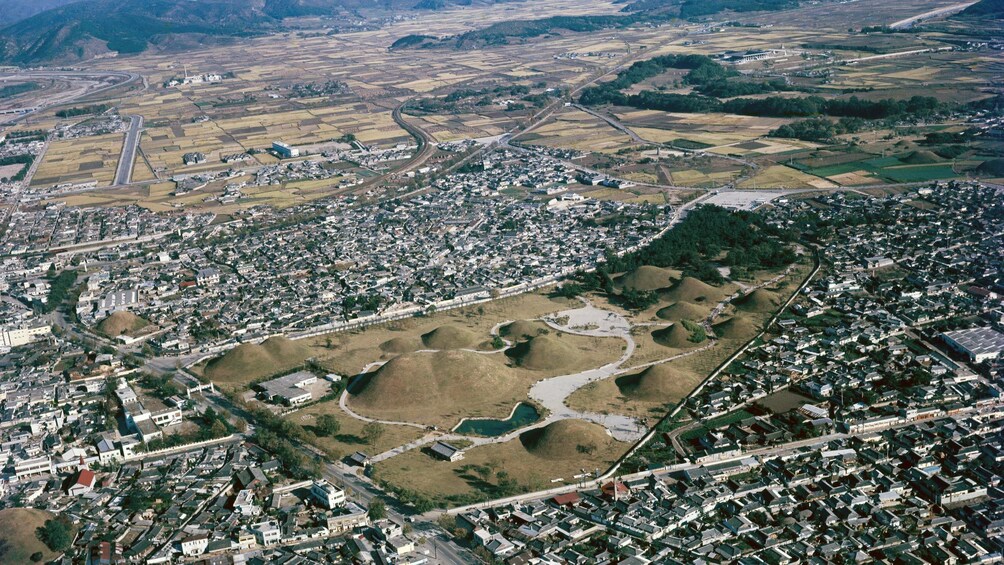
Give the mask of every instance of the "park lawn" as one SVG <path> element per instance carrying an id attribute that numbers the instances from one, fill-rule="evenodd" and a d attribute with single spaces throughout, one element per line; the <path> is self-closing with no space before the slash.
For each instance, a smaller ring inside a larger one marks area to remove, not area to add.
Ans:
<path id="1" fill-rule="evenodd" d="M 340 409 L 338 399 L 314 404 L 285 416 L 286 418 L 304 427 L 307 440 L 313 445 L 324 451 L 331 459 L 336 460 L 359 450 L 372 456 L 419 439 L 426 434 L 427 430 L 406 426 L 380 424 L 383 432 L 375 441 L 368 441 L 363 430 L 367 423 L 345 413 Z M 314 426 L 317 415 L 330 414 L 340 423 L 340 431 L 334 437 L 320 436 Z"/>

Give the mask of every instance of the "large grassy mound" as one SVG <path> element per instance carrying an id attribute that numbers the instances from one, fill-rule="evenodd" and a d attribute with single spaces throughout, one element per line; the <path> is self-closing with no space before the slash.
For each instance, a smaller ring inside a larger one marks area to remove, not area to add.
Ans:
<path id="1" fill-rule="evenodd" d="M 616 283 L 623 288 L 628 288 L 643 291 L 648 291 L 657 290 L 670 287 L 680 276 L 680 272 L 675 270 L 665 269 L 648 265 L 644 265 L 617 278 Z"/>
<path id="2" fill-rule="evenodd" d="M 303 343 L 276 336 L 268 338 L 260 344 L 242 344 L 230 350 L 222 356 L 210 361 L 205 368 L 205 375 L 215 381 L 226 383 L 248 382 L 289 369 L 301 364 L 312 355 L 310 348 Z"/>
<path id="3" fill-rule="evenodd" d="M 37 552 L 42 552 L 42 562 L 47 562 L 55 559 L 58 555 L 47 548 L 36 536 L 36 529 L 42 526 L 46 520 L 54 518 L 55 515 L 41 510 L 30 508 L 9 508 L 0 511 L 0 563 L 31 563 L 30 556 Z"/>
<path id="4" fill-rule="evenodd" d="M 96 328 L 100 333 L 110 337 L 115 337 L 121 335 L 128 335 L 138 331 L 149 325 L 148 321 L 128 311 L 116 311 L 107 317 L 98 324 Z"/>
<path id="5" fill-rule="evenodd" d="M 398 354 L 412 352 L 421 348 L 422 345 L 419 339 L 406 337 L 395 337 L 380 344 L 380 349 L 385 352 Z"/>
<path id="6" fill-rule="evenodd" d="M 763 313 L 772 312 L 778 309 L 782 301 L 776 293 L 760 288 L 736 300 L 734 303 L 739 310 L 750 312 Z"/>
<path id="7" fill-rule="evenodd" d="M 678 401 L 686 396 L 702 380 L 699 375 L 691 371 L 675 367 L 670 364 L 659 364 L 647 368 L 638 373 L 620 376 L 615 379 L 615 384 L 623 395 L 631 399 L 658 402 Z"/>
<path id="8" fill-rule="evenodd" d="M 506 355 L 512 359 L 519 366 L 527 369 L 548 371 L 577 365 L 579 354 L 574 348 L 553 337 L 545 335 L 531 338 L 518 344 L 506 351 Z"/>
<path id="9" fill-rule="evenodd" d="M 907 153 L 898 159 L 904 163 L 917 165 L 922 164 L 932 164 L 942 162 L 942 159 L 937 155 L 931 151 L 925 150 L 918 150 Z"/>
<path id="10" fill-rule="evenodd" d="M 450 325 L 443 325 L 423 335 L 422 336 L 422 342 L 427 348 L 440 350 L 451 349 L 458 349 L 470 347 L 475 341 L 476 337 L 473 333 L 466 329 Z"/>
<path id="11" fill-rule="evenodd" d="M 674 321 L 679 321 L 684 319 L 693 320 L 704 320 L 710 315 L 711 311 L 709 307 L 684 301 L 680 301 L 659 310 L 656 314 L 659 318 Z"/>
<path id="12" fill-rule="evenodd" d="M 747 316 L 739 315 L 719 323 L 711 327 L 717 337 L 725 339 L 746 340 L 751 338 L 758 333 L 758 329 L 755 323 L 751 321 Z"/>
<path id="13" fill-rule="evenodd" d="M 461 416 L 502 416 L 512 407 L 512 398 L 525 395 L 526 381 L 512 369 L 500 362 L 499 357 L 464 351 L 437 351 L 429 353 L 411 353 L 395 357 L 374 372 L 355 381 L 350 389 L 352 407 L 365 415 L 381 419 L 436 424 L 454 421 Z M 454 413 L 458 418 L 445 417 Z"/>
<path id="14" fill-rule="evenodd" d="M 689 340 L 691 332 L 683 327 L 682 323 L 676 323 L 669 327 L 655 330 L 652 333 L 653 340 L 657 343 L 666 347 L 680 349 L 691 348 L 699 345 Z"/>
<path id="15" fill-rule="evenodd" d="M 984 162 L 979 165 L 976 170 L 980 174 L 981 174 L 993 177 L 1004 177 L 1004 159 L 992 159 Z"/>
<path id="16" fill-rule="evenodd" d="M 718 288 L 692 277 L 685 277 L 678 282 L 668 291 L 664 294 L 664 298 L 671 301 L 678 302 L 707 303 L 712 304 L 720 302 L 728 293 L 723 289 Z"/>
<path id="17" fill-rule="evenodd" d="M 589 453 L 600 449 L 613 441 L 602 426 L 581 420 L 567 419 L 557 421 L 537 429 L 530 430 L 520 435 L 519 439 L 524 448 L 530 453 L 538 457 L 549 459 L 572 459 L 585 457 Z"/>
<path id="18" fill-rule="evenodd" d="M 549 330 L 548 326 L 543 322 L 527 320 L 519 320 L 510 323 L 500 328 L 499 332 L 502 336 L 517 339 L 526 339 L 534 337 L 541 334 L 545 330 Z"/>

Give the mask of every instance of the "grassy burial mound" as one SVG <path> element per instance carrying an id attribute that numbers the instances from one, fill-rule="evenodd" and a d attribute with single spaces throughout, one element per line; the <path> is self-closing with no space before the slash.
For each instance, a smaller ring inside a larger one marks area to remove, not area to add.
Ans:
<path id="1" fill-rule="evenodd" d="M 677 322 L 684 319 L 693 320 L 705 320 L 711 313 L 711 308 L 707 306 L 684 301 L 680 301 L 658 310 L 656 314 L 659 318 Z"/>
<path id="2" fill-rule="evenodd" d="M 225 383 L 245 383 L 296 367 L 312 356 L 310 348 L 302 343 L 278 336 L 268 338 L 260 344 L 242 344 L 230 350 L 222 356 L 212 360 L 207 364 L 204 372 L 205 376 L 216 382 Z"/>
<path id="3" fill-rule="evenodd" d="M 701 381 L 702 377 L 692 371 L 674 366 L 670 364 L 661 364 L 648 367 L 640 372 L 617 377 L 614 381 L 623 396 L 633 400 L 637 400 L 662 403 L 667 402 L 675 402 L 685 397 Z"/>
<path id="4" fill-rule="evenodd" d="M 663 299 L 675 302 L 688 302 L 700 304 L 716 304 L 730 294 L 726 289 L 713 286 L 693 277 L 685 277 L 664 293 Z"/>
<path id="5" fill-rule="evenodd" d="M 352 384 L 350 404 L 353 409 L 366 416 L 392 421 L 402 421 L 444 426 L 454 423 L 461 417 L 506 417 L 515 402 L 526 395 L 527 382 L 517 371 L 504 365 L 499 357 L 464 351 L 439 351 L 428 353 L 411 353 L 395 357 L 374 372 L 363 376 Z"/>
<path id="6" fill-rule="evenodd" d="M 557 421 L 542 427 L 527 431 L 519 436 L 519 441 L 528 453 L 540 458 L 553 460 L 588 459 L 590 454 L 605 451 L 614 441 L 602 426 L 582 420 L 568 419 Z"/>
<path id="7" fill-rule="evenodd" d="M 738 315 L 716 324 L 711 327 L 716 336 L 723 339 L 738 340 L 743 341 L 751 338 L 758 333 L 759 330 L 755 322 L 743 315 Z"/>
<path id="8" fill-rule="evenodd" d="M 443 350 L 468 348 L 472 346 L 476 340 L 476 336 L 470 331 L 465 328 L 449 325 L 443 325 L 421 336 L 422 342 L 426 348 L 431 349 Z"/>
<path id="9" fill-rule="evenodd" d="M 42 527 L 46 520 L 53 519 L 55 515 L 45 511 L 31 508 L 9 508 L 0 511 L 0 563 L 32 563 L 30 558 L 33 554 L 42 553 L 41 562 L 47 562 L 56 558 L 58 554 L 50 550 L 36 535 L 37 528 Z"/>
<path id="10" fill-rule="evenodd" d="M 652 291 L 667 288 L 680 278 L 680 272 L 676 270 L 661 268 L 647 265 L 643 265 L 634 270 L 624 274 L 616 279 L 616 284 L 622 288 L 638 290 L 639 291 Z"/>
<path id="11" fill-rule="evenodd" d="M 737 299 L 734 303 L 738 310 L 756 313 L 767 313 L 772 312 L 778 309 L 782 302 L 781 298 L 775 293 L 761 288 Z"/>
<path id="12" fill-rule="evenodd" d="M 923 164 L 931 164 L 938 163 L 943 161 L 940 157 L 931 151 L 925 150 L 918 150 L 907 153 L 898 159 L 902 162 L 908 164 L 918 165 Z"/>
<path id="13" fill-rule="evenodd" d="M 996 178 L 1004 177 L 1004 159 L 991 159 L 980 164 L 976 170 L 979 174 Z"/>
<path id="14" fill-rule="evenodd" d="M 148 321 L 128 311 L 116 311 L 107 317 L 99 323 L 96 328 L 100 333 L 110 337 L 115 337 L 121 335 L 131 335 L 150 325 Z"/>
<path id="15" fill-rule="evenodd" d="M 517 366 L 532 370 L 548 371 L 573 367 L 580 364 L 580 354 L 575 348 L 562 342 L 558 339 L 545 335 L 530 338 L 517 344 L 505 353 Z"/>
<path id="16" fill-rule="evenodd" d="M 379 347 L 383 351 L 389 353 L 399 354 L 412 352 L 422 348 L 422 344 L 421 341 L 412 337 L 396 337 L 381 343 Z"/>
<path id="17" fill-rule="evenodd" d="M 654 330 L 652 333 L 652 337 L 655 342 L 666 347 L 677 349 L 685 349 L 698 346 L 699 344 L 691 340 L 692 332 L 685 328 L 682 323 L 674 323 L 671 327 Z"/>
<path id="18" fill-rule="evenodd" d="M 535 337 L 550 330 L 545 323 L 537 321 L 523 320 L 519 320 L 506 325 L 500 328 L 499 333 L 504 337 L 515 339 L 527 339 Z"/>

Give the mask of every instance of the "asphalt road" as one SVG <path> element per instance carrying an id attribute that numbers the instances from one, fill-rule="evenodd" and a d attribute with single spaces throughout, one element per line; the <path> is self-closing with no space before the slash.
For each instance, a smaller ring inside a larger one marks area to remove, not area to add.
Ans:
<path id="1" fill-rule="evenodd" d="M 130 126 L 126 135 L 113 184 L 118 186 L 125 185 L 130 183 L 141 131 L 143 124 L 143 117 L 139 115 L 132 115 L 130 118 Z"/>

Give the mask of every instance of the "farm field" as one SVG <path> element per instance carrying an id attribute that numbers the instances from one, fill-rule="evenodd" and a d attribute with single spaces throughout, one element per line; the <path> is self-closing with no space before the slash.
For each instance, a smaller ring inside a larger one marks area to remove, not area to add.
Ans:
<path id="1" fill-rule="evenodd" d="M 549 147 L 571 149 L 583 152 L 614 153 L 636 145 L 629 136 L 615 129 L 605 122 L 598 118 L 575 108 L 565 108 L 555 115 L 551 120 L 536 128 L 531 133 L 520 136 L 517 141 L 533 145 L 543 145 Z"/>
<path id="2" fill-rule="evenodd" d="M 115 169 L 121 150 L 124 138 L 124 134 L 108 134 L 70 140 L 53 141 L 50 145 L 32 180 L 32 186 L 50 186 L 60 184 L 79 184 L 94 183 L 98 186 L 109 186 L 114 178 Z"/>

